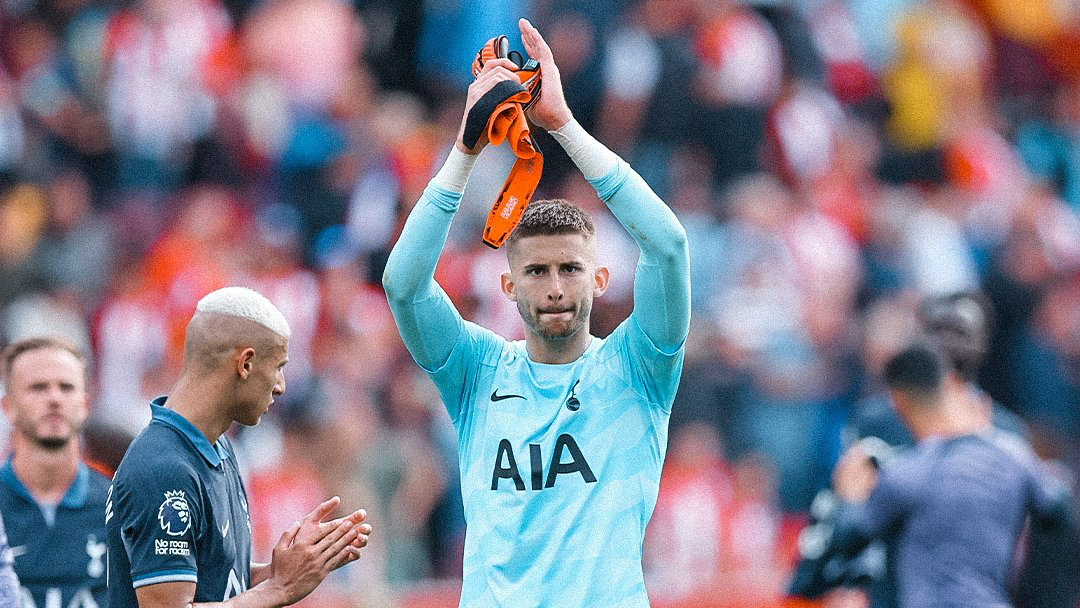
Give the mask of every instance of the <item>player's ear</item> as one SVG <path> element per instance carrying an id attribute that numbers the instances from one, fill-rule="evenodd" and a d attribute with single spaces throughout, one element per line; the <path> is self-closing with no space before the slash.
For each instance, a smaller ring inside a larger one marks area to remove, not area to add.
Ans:
<path id="1" fill-rule="evenodd" d="M 917 414 L 919 408 L 913 404 L 910 395 L 903 391 L 890 389 L 889 392 L 892 405 L 902 422 L 910 428 L 912 416 Z"/>
<path id="2" fill-rule="evenodd" d="M 501 274 L 501 291 L 511 302 L 516 302 L 515 284 L 512 277 L 511 273 L 508 271 Z"/>
<path id="3" fill-rule="evenodd" d="M 593 293 L 594 297 L 599 297 L 603 295 L 608 287 L 610 278 L 610 270 L 605 266 L 597 266 L 594 275 L 594 289 Z"/>
<path id="4" fill-rule="evenodd" d="M 238 355 L 236 359 L 236 371 L 240 378 L 246 380 L 249 376 L 253 369 L 255 356 L 256 354 L 254 348 L 248 347 L 242 350 Z"/>

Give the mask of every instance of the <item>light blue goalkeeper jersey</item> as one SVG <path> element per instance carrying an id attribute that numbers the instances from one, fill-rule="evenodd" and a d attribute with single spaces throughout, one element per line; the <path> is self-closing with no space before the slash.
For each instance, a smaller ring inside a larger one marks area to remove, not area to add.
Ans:
<path id="1" fill-rule="evenodd" d="M 458 430 L 459 464 L 467 527 L 461 606 L 648 606 L 641 566 L 643 533 L 655 506 L 666 445 L 668 419 L 682 364 L 682 349 L 671 355 L 659 352 L 632 318 L 625 321 L 605 340 L 598 339 L 573 363 L 557 365 L 530 362 L 523 341 L 512 343 L 470 322 L 446 365 L 432 374 Z"/>
<path id="2" fill-rule="evenodd" d="M 433 378 L 458 432 L 459 466 L 467 526 L 461 607 L 648 607 L 641 564 L 643 535 L 656 502 L 667 439 L 668 418 L 680 376 L 689 317 L 689 272 L 684 234 L 673 214 L 622 161 L 611 174 L 593 183 L 601 197 L 635 238 L 647 231 L 637 272 L 634 311 L 607 339 L 596 338 L 575 362 L 555 365 L 530 361 L 524 341 L 512 342 L 461 318 L 432 276 L 438 252 L 430 245 L 443 242 L 460 196 L 431 184 L 415 207 L 388 262 L 383 283 L 402 336 L 414 358 Z"/>

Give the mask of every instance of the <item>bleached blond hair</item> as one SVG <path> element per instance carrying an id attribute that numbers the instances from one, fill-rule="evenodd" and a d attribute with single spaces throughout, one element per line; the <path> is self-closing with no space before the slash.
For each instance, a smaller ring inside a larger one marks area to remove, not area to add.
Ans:
<path id="1" fill-rule="evenodd" d="M 230 286 L 213 291 L 198 301 L 196 308 L 197 312 L 211 313 L 247 319 L 265 327 L 280 336 L 288 338 L 291 332 L 288 322 L 280 311 L 271 301 L 261 294 L 251 289 L 237 286 Z"/>

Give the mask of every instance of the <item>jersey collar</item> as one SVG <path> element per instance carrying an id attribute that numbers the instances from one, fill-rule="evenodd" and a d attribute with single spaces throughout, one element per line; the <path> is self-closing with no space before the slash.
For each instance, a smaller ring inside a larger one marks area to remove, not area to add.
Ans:
<path id="1" fill-rule="evenodd" d="M 161 396 L 151 401 L 152 419 L 160 422 L 175 429 L 187 438 L 193 445 L 202 457 L 213 467 L 219 466 L 223 460 L 229 458 L 229 452 L 220 440 L 213 444 L 189 421 L 181 415 L 173 410 L 165 407 L 167 396 Z"/>
<path id="2" fill-rule="evenodd" d="M 74 480 L 58 505 L 66 508 L 77 509 L 84 506 L 87 499 L 89 487 L 89 471 L 85 463 L 80 462 Z M 12 465 L 12 457 L 10 455 L 0 470 L 0 482 L 7 486 L 15 492 L 33 503 L 38 504 L 30 492 L 18 478 L 15 474 Z"/>

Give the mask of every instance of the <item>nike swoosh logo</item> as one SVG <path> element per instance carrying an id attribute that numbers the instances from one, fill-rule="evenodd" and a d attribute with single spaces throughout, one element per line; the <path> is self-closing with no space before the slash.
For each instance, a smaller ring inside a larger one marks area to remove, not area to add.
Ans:
<path id="1" fill-rule="evenodd" d="M 223 527 L 222 528 L 222 532 L 223 538 L 227 537 L 231 521 L 227 521 Z"/>
<path id="2" fill-rule="evenodd" d="M 10 548 L 10 552 L 12 556 L 12 558 L 16 558 L 27 553 L 27 549 L 26 546 L 16 546 Z"/>
<path id="3" fill-rule="evenodd" d="M 512 398 L 516 398 L 525 399 L 525 397 L 520 395 L 512 394 L 508 394 L 500 395 L 497 393 L 497 389 L 494 389 L 490 397 L 490 401 L 495 402 Z"/>

